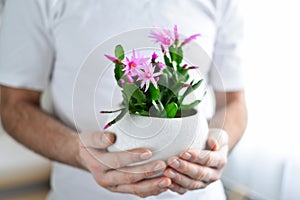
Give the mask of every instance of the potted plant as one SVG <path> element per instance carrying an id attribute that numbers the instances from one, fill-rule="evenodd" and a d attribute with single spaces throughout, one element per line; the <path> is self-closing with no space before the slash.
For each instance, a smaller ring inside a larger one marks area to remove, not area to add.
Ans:
<path id="1" fill-rule="evenodd" d="M 149 37 L 155 42 L 160 44 L 162 60 L 155 51 L 150 57 L 146 57 L 140 54 L 141 53 L 133 49 L 131 57 L 125 57 L 125 52 L 121 44 L 115 47 L 115 55 L 104 55 L 114 63 L 114 67 L 115 78 L 119 86 L 122 90 L 123 99 L 122 108 L 114 111 L 101 111 L 101 113 L 119 113 L 114 119 L 107 123 L 104 129 L 114 132 L 117 136 L 116 143 L 109 148 L 109 151 L 122 151 L 137 148 L 148 148 L 153 151 L 153 155 L 152 160 L 157 159 L 165 160 L 172 156 L 177 155 L 186 148 L 204 148 L 205 143 L 208 132 L 208 127 L 205 117 L 194 109 L 203 99 L 198 99 L 185 105 L 184 100 L 203 83 L 203 79 L 195 81 L 190 78 L 189 71 L 198 68 L 195 66 L 190 66 L 184 62 L 183 47 L 193 40 L 197 38 L 200 34 L 193 35 L 181 41 L 178 32 L 176 24 L 173 31 L 166 29 L 155 29 L 151 32 Z"/>

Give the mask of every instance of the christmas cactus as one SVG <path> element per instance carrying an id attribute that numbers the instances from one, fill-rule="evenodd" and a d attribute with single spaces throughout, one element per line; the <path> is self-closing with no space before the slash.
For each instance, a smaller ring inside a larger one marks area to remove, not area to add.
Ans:
<path id="1" fill-rule="evenodd" d="M 158 55 L 155 51 L 150 57 L 145 57 L 135 50 L 132 50 L 132 57 L 125 57 L 124 48 L 120 45 L 116 45 L 114 55 L 104 55 L 115 64 L 114 70 L 115 78 L 119 86 L 122 90 L 123 99 L 122 108 L 114 111 L 101 111 L 101 113 L 109 113 L 120 112 L 115 119 L 109 122 L 103 129 L 107 129 L 121 119 L 128 111 L 130 114 L 155 117 L 168 118 L 180 117 L 182 112 L 193 108 L 201 102 L 200 98 L 188 104 L 184 104 L 184 99 L 201 85 L 203 79 L 196 81 L 190 79 L 188 71 L 198 68 L 195 66 L 190 66 L 183 62 L 183 46 L 200 36 L 200 34 L 193 35 L 181 41 L 178 32 L 176 24 L 173 31 L 166 29 L 154 29 L 148 36 L 161 46 L 162 56 L 161 61 Z"/>

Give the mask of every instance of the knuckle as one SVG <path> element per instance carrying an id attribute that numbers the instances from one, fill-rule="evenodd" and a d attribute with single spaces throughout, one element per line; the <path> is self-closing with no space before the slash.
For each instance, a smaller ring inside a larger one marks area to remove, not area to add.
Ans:
<path id="1" fill-rule="evenodd" d="M 137 196 L 141 198 L 145 198 L 146 196 L 147 195 L 140 193 L 135 192 L 137 191 L 132 190 L 132 194 Z"/>
<path id="2" fill-rule="evenodd" d="M 153 194 L 150 195 L 154 196 L 157 196 L 163 192 L 165 191 L 157 190 L 151 193 Z"/>
<path id="3" fill-rule="evenodd" d="M 201 189 L 205 189 L 208 185 L 209 184 L 204 184 L 204 183 L 198 188 Z"/>
<path id="4" fill-rule="evenodd" d="M 198 183 L 194 181 L 193 181 L 188 185 L 188 189 L 192 190 L 200 188 L 199 187 L 199 183 Z"/>
<path id="5" fill-rule="evenodd" d="M 203 162 L 203 161 L 209 153 L 209 151 L 204 150 L 200 152 L 196 155 L 196 160 L 199 162 Z"/>
<path id="6" fill-rule="evenodd" d="M 206 172 L 203 167 L 200 171 L 199 169 L 197 176 L 196 174 L 196 180 L 200 181 L 204 179 L 206 175 Z"/>
<path id="7" fill-rule="evenodd" d="M 181 196 L 182 195 L 186 193 L 188 191 L 186 189 L 182 188 L 180 188 L 178 192 Z"/>
<path id="8" fill-rule="evenodd" d="M 216 175 L 212 177 L 211 182 L 214 182 L 220 179 L 221 178 L 221 174 L 219 173 L 216 174 Z"/>
<path id="9" fill-rule="evenodd" d="M 143 173 L 142 172 L 142 176 L 146 178 L 147 177 L 149 177 L 157 173 L 154 171 L 150 171 L 146 169 L 145 169 Z"/>
<path id="10" fill-rule="evenodd" d="M 137 180 L 137 175 L 130 173 L 125 173 L 123 178 L 124 178 L 125 183 L 130 184 L 131 183 L 135 183 Z"/>
<path id="11" fill-rule="evenodd" d="M 178 172 L 175 178 L 175 181 L 178 182 L 183 182 L 183 178 L 181 174 L 179 173 Z"/>
<path id="12" fill-rule="evenodd" d="M 206 166 L 210 166 L 213 162 L 214 160 L 213 155 L 212 157 L 211 153 L 208 153 L 206 156 L 206 160 L 205 164 Z"/>
<path id="13" fill-rule="evenodd" d="M 109 186 L 107 182 L 108 181 L 106 181 L 100 177 L 101 178 L 97 178 L 96 180 L 97 184 L 105 188 L 107 188 Z"/>
<path id="14" fill-rule="evenodd" d="M 120 158 L 118 154 L 111 156 L 111 166 L 108 167 L 111 167 L 113 169 L 117 169 L 121 167 L 121 165 Z"/>
<path id="15" fill-rule="evenodd" d="M 158 191 L 154 192 L 150 195 L 155 196 L 157 196 L 161 193 Z"/>
<path id="16" fill-rule="evenodd" d="M 134 184 L 131 189 L 132 189 L 131 192 L 133 194 L 142 198 L 145 198 L 147 196 L 145 194 L 141 193 L 139 193 L 138 189 Z"/>
<path id="17" fill-rule="evenodd" d="M 90 167 L 88 167 L 91 172 L 95 172 L 99 170 L 100 168 L 99 164 L 96 162 L 92 162 L 87 165 Z"/>
<path id="18" fill-rule="evenodd" d="M 139 197 L 144 199 L 145 198 L 149 195 L 143 194 L 137 194 L 138 197 L 139 195 Z"/>
<path id="19" fill-rule="evenodd" d="M 187 162 L 181 162 L 180 160 L 180 167 L 179 168 L 182 173 L 186 173 L 190 171 L 190 168 Z"/>
<path id="20" fill-rule="evenodd" d="M 227 159 L 222 159 L 220 162 L 219 166 L 221 167 L 219 168 L 222 168 L 226 166 L 227 164 Z"/>

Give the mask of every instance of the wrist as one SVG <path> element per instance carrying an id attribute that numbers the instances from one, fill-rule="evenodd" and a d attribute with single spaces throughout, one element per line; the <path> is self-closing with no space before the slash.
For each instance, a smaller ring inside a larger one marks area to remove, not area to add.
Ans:
<path id="1" fill-rule="evenodd" d="M 85 148 L 83 145 L 81 140 L 78 134 L 77 133 L 73 133 L 75 134 L 72 134 L 71 144 L 73 148 L 72 153 L 72 161 L 73 161 L 72 165 L 79 168 L 84 170 L 88 170 L 83 159 L 82 152 L 87 150 L 83 149 Z"/>

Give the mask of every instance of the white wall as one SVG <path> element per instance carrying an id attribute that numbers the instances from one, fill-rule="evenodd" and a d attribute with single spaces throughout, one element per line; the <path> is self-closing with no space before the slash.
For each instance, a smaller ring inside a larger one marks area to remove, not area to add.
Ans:
<path id="1" fill-rule="evenodd" d="M 300 6 L 299 1 L 293 0 L 257 0 L 245 1 L 241 0 L 244 12 L 245 20 L 245 54 L 244 65 L 246 69 L 245 73 L 247 81 L 246 96 L 249 112 L 249 122 L 245 137 L 234 151 L 230 158 L 228 168 L 225 172 L 224 179 L 234 184 L 248 189 L 261 198 L 266 199 L 300 199 L 300 193 L 296 186 L 300 177 L 300 144 L 299 146 L 300 132 L 298 127 L 299 121 L 300 105 L 300 69 L 300 57 L 299 53 L 300 39 L 300 29 L 299 24 L 300 14 L 299 10 Z"/>
<path id="2" fill-rule="evenodd" d="M 250 1 L 243 1 L 246 25 L 245 52 L 245 62 L 247 82 L 247 98 L 249 109 L 249 125 L 248 130 L 249 134 L 258 136 L 267 146 L 272 145 L 275 153 L 294 154 L 299 140 L 300 132 L 298 129 L 300 108 L 300 96 L 299 92 L 300 80 L 299 76 L 300 68 L 300 57 L 298 49 L 300 45 L 300 32 L 299 21 L 300 17 L 299 6 L 299 1 L 293 0 L 254 0 Z"/>

